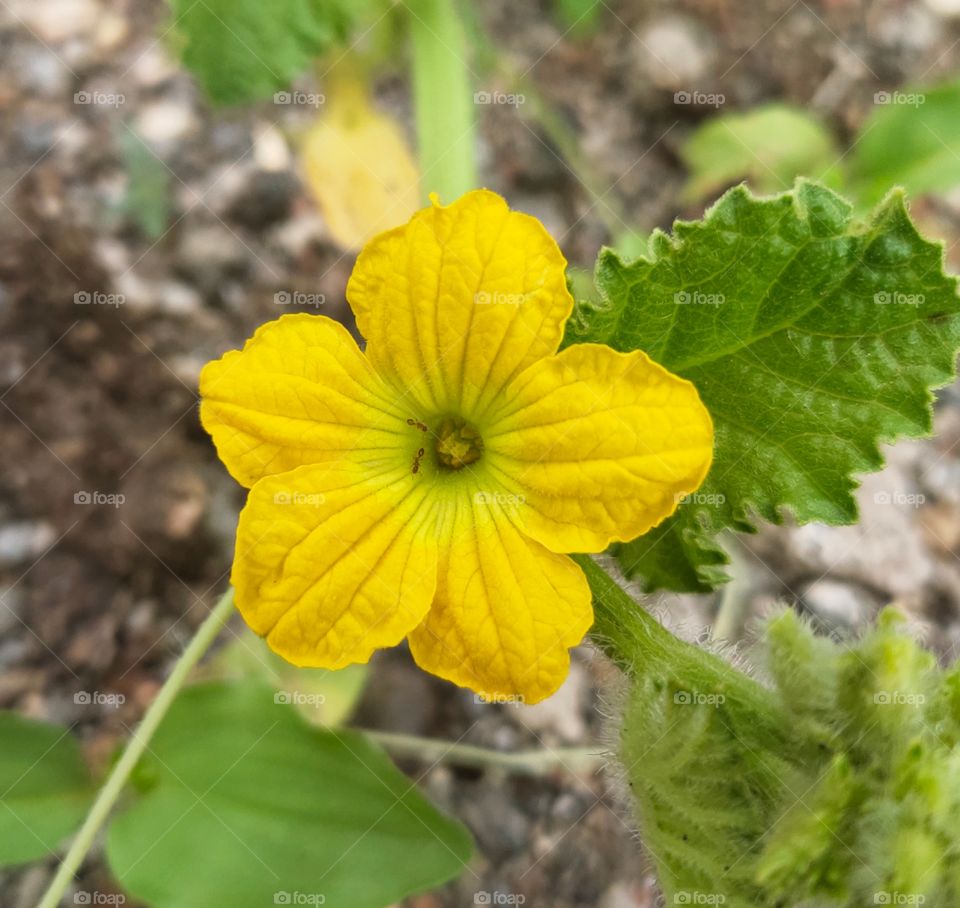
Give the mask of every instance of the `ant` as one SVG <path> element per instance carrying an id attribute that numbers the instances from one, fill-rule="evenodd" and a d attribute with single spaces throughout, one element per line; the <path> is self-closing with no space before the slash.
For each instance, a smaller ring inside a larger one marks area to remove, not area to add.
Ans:
<path id="1" fill-rule="evenodd" d="M 412 473 L 415 474 L 419 473 L 421 459 L 425 454 L 425 450 L 422 446 L 418 451 L 415 457 L 413 462 Z"/>
<path id="2" fill-rule="evenodd" d="M 417 452 L 413 462 L 412 473 L 417 474 L 420 469 L 421 460 L 425 454 L 425 448 L 421 447 Z M 425 433 L 428 431 L 428 426 L 421 421 L 414 418 L 408 418 L 406 421 L 407 425 L 414 427 Z"/>

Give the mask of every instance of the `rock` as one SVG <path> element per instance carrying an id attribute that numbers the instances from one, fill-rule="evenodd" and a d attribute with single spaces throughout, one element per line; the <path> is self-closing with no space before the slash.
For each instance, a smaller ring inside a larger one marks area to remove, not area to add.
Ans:
<path id="1" fill-rule="evenodd" d="M 655 904 L 651 892 L 640 886 L 623 882 L 618 882 L 605 891 L 598 905 L 598 908 L 652 908 Z"/>
<path id="2" fill-rule="evenodd" d="M 63 660 L 72 667 L 100 671 L 107 669 L 115 657 L 117 646 L 117 630 L 119 619 L 115 614 L 104 614 L 94 618 L 89 618 L 71 634 L 63 651 Z"/>
<path id="3" fill-rule="evenodd" d="M 888 12 L 876 25 L 876 36 L 883 45 L 910 53 L 918 53 L 929 49 L 938 41 L 942 34 L 943 28 L 942 24 L 930 9 L 917 4 L 909 4 L 890 8 Z"/>
<path id="4" fill-rule="evenodd" d="M 0 588 L 0 635 L 4 635 L 20 624 L 19 616 L 23 603 L 22 594 L 17 586 L 10 586 L 5 588 Z M 0 654 L 0 668 L 2 668 L 3 662 L 2 654 Z"/>
<path id="5" fill-rule="evenodd" d="M 637 52 L 643 74 L 658 87 L 671 90 L 700 91 L 709 92 L 712 88 L 706 84 L 715 55 L 710 37 L 698 24 L 684 17 L 668 16 L 653 23 L 646 28 L 637 40 Z"/>
<path id="6" fill-rule="evenodd" d="M 259 231 L 276 223 L 284 223 L 289 216 L 293 201 L 299 190 L 299 183 L 293 173 L 285 171 L 259 170 L 254 172 L 228 211 L 229 218 L 255 231 Z"/>
<path id="7" fill-rule="evenodd" d="M 414 670 L 403 653 L 389 652 L 374 660 L 371 675 L 355 714 L 355 719 L 358 725 L 406 734 L 427 735 L 434 726 L 437 713 L 436 687 L 429 676 L 423 672 Z"/>
<path id="8" fill-rule="evenodd" d="M 946 457 L 938 456 L 932 449 L 926 459 L 926 464 L 919 473 L 919 481 L 924 491 L 936 498 L 955 507 L 960 504 L 960 462 Z"/>
<path id="9" fill-rule="evenodd" d="M 857 586 L 827 577 L 815 581 L 800 590 L 800 597 L 805 607 L 830 631 L 850 631 L 864 625 L 878 609 L 880 605 L 872 594 Z"/>
<path id="10" fill-rule="evenodd" d="M 43 862 L 30 867 L 24 872 L 20 878 L 16 893 L 16 899 L 15 903 L 16 908 L 32 908 L 40 901 L 52 875 L 52 867 Z"/>
<path id="11" fill-rule="evenodd" d="M 12 567 L 32 560 L 40 556 L 56 540 L 56 532 L 53 526 L 43 521 L 19 521 L 0 526 L 0 567 Z"/>
<path id="12" fill-rule="evenodd" d="M 116 50 L 128 37 L 130 30 L 129 22 L 127 18 L 111 11 L 102 13 L 98 22 L 94 37 L 96 45 L 101 52 Z"/>
<path id="13" fill-rule="evenodd" d="M 581 743 L 585 740 L 587 731 L 584 714 L 589 694 L 589 687 L 585 669 L 578 662 L 572 661 L 567 678 L 555 694 L 539 703 L 521 708 L 517 714 L 518 721 L 540 737 L 557 740 L 567 743 Z"/>
<path id="14" fill-rule="evenodd" d="M 13 6 L 13 15 L 45 43 L 57 44 L 82 35 L 86 35 L 93 31 L 101 14 L 98 4 L 90 0 L 45 0 L 39 3 L 32 0 L 18 0 Z"/>
<path id="15" fill-rule="evenodd" d="M 253 131 L 253 159 L 258 168 L 267 171 L 277 172 L 291 170 L 293 163 L 293 156 L 289 145 L 284 135 L 274 124 L 262 122 L 256 124 Z"/>
<path id="16" fill-rule="evenodd" d="M 289 219 L 277 225 L 270 234 L 271 242 L 291 258 L 295 260 L 302 256 L 311 245 L 318 244 L 327 237 L 325 221 L 316 210 L 301 208 Z"/>
<path id="17" fill-rule="evenodd" d="M 531 215 L 541 221 L 553 236 L 563 236 L 567 231 L 568 217 L 562 209 L 561 202 L 554 193 L 529 193 L 513 192 L 511 196 L 511 207 Z"/>
<path id="18" fill-rule="evenodd" d="M 244 271 L 247 264 L 248 253 L 241 240 L 227 228 L 218 223 L 208 224 L 191 224 L 180 234 L 179 251 L 179 265 L 203 292 L 214 293 L 222 291 L 222 283 L 229 277 Z"/>
<path id="19" fill-rule="evenodd" d="M 795 566 L 797 561 L 814 575 L 832 574 L 851 579 L 873 589 L 881 589 L 895 597 L 908 597 L 917 593 L 933 576 L 933 561 L 917 528 L 917 509 L 926 502 L 926 496 L 919 491 L 905 470 L 891 464 L 881 472 L 866 475 L 857 494 L 860 511 L 860 523 L 850 526 L 835 527 L 814 523 L 781 531 L 771 531 L 767 534 L 772 544 L 781 550 L 782 560 Z"/>
<path id="20" fill-rule="evenodd" d="M 183 315 L 196 313 L 202 307 L 202 297 L 194 288 L 182 282 L 172 280 L 163 282 L 159 285 L 157 297 L 159 310 L 170 314 Z"/>
<path id="21" fill-rule="evenodd" d="M 172 151 L 177 143 L 181 142 L 197 128 L 197 119 L 194 112 L 186 101 L 178 99 L 162 99 L 141 105 L 135 123 L 135 130 L 142 139 L 159 151 Z"/>
<path id="22" fill-rule="evenodd" d="M 129 72 L 135 83 L 147 88 L 155 88 L 175 76 L 178 72 L 177 65 L 166 52 L 163 42 L 154 42 L 138 54 L 130 66 Z"/>
<path id="23" fill-rule="evenodd" d="M 48 98 L 66 97 L 74 78 L 69 69 L 55 53 L 41 45 L 33 45 L 28 48 L 24 45 L 18 45 L 11 55 L 10 70 L 23 88 L 30 94 Z"/>
<path id="24" fill-rule="evenodd" d="M 960 17 L 960 0 L 924 0 L 926 6 L 937 15 L 946 18 L 951 18 Z"/>
<path id="25" fill-rule="evenodd" d="M 496 865 L 528 847 L 529 820 L 503 786 L 483 785 L 483 790 L 475 792 L 475 796 L 461 802 L 457 811 L 460 818 L 467 823 L 476 838 L 478 846 L 485 856 Z"/>
<path id="26" fill-rule="evenodd" d="M 919 516 L 927 543 L 932 549 L 944 555 L 960 555 L 960 514 L 955 504 L 946 502 L 940 502 L 922 509 Z"/>

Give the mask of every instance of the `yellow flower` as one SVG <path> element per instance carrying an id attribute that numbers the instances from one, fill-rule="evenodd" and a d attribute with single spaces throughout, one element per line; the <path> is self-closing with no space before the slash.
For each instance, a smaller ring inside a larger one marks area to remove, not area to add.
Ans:
<path id="1" fill-rule="evenodd" d="M 230 473 L 251 491 L 239 522 L 233 578 L 238 606 L 248 624 L 278 653 L 297 665 L 341 668 L 408 637 L 413 657 L 424 669 L 488 696 L 511 696 L 535 703 L 555 691 L 569 671 L 569 648 L 580 642 L 592 623 L 591 596 L 582 572 L 564 552 L 600 552 L 615 540 L 632 540 L 663 520 L 705 477 L 712 455 L 712 424 L 694 388 L 636 351 L 625 355 L 602 345 L 582 344 L 557 352 L 573 303 L 565 282 L 565 259 L 541 224 L 487 191 L 473 191 L 446 208 L 435 203 L 400 227 L 375 237 L 360 254 L 346 292 L 367 347 L 363 353 L 340 323 L 318 315 L 288 315 L 262 326 L 244 348 L 207 365 L 201 375 L 201 417 Z"/>
<path id="2" fill-rule="evenodd" d="M 335 78 L 331 78 L 323 114 L 305 136 L 301 156 L 307 183 L 320 206 L 332 237 L 342 248 L 358 249 L 374 234 L 409 217 L 418 208 L 420 196 L 418 168 L 399 126 L 375 108 L 366 83 L 350 66 L 337 63 Z"/>

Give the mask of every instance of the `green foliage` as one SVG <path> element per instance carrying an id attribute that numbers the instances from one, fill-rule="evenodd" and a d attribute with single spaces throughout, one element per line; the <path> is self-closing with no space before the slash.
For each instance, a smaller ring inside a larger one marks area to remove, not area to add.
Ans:
<path id="1" fill-rule="evenodd" d="M 900 186 L 913 196 L 933 192 L 944 192 L 960 184 L 960 80 L 929 87 L 876 92 L 874 109 L 853 138 L 842 170 L 835 138 L 829 130 L 806 112 L 780 104 L 770 104 L 750 111 L 717 114 L 695 130 L 680 152 L 691 173 L 683 193 L 687 200 L 700 200 L 743 178 L 759 192 L 776 192 L 791 184 L 796 176 L 812 176 L 834 188 L 842 188 L 861 206 L 867 208 L 879 202 L 892 186 Z"/>
<path id="2" fill-rule="evenodd" d="M 919 88 L 901 92 L 877 92 L 878 103 L 854 142 L 851 158 L 851 190 L 865 205 L 873 204 L 893 185 L 904 186 L 912 195 L 946 190 L 960 184 L 960 81 L 953 81 L 928 90 Z"/>
<path id="3" fill-rule="evenodd" d="M 642 836 L 656 862 L 669 903 L 722 903 L 733 908 L 776 908 L 793 905 L 859 908 L 873 904 L 923 904 L 929 908 L 950 908 L 960 903 L 960 851 L 956 844 L 956 817 L 960 815 L 960 711 L 957 699 L 959 668 L 944 671 L 906 632 L 896 612 L 884 612 L 877 628 L 858 644 L 846 646 L 815 638 L 809 628 L 788 610 L 768 626 L 766 639 L 773 703 L 751 703 L 731 667 L 712 682 L 702 669 L 677 668 L 667 659 L 638 669 L 623 720 L 620 751 L 639 813 Z"/>
<path id="4" fill-rule="evenodd" d="M 811 176 L 833 187 L 840 184 L 840 175 L 835 166 L 840 156 L 832 134 L 810 114 L 783 104 L 769 104 L 744 113 L 738 112 L 724 113 L 710 119 L 693 133 L 681 150 L 681 157 L 691 173 L 683 193 L 687 200 L 703 199 L 742 179 L 747 179 L 752 187 L 759 192 L 775 192 L 790 188 L 798 176 Z"/>
<path id="5" fill-rule="evenodd" d="M 597 29 L 604 6 L 602 0 L 554 0 L 554 6 L 557 17 L 564 27 L 579 35 L 585 35 L 593 32 Z"/>
<path id="6" fill-rule="evenodd" d="M 649 256 L 628 264 L 608 249 L 600 253 L 595 275 L 602 303 L 582 302 L 568 325 L 565 343 L 599 342 L 623 351 L 639 349 L 695 385 L 715 421 L 715 460 L 706 482 L 676 514 L 647 535 L 615 550 L 622 568 L 649 588 L 707 590 L 724 581 L 725 556 L 715 540 L 721 530 L 752 531 L 756 517 L 779 523 L 788 510 L 801 522 L 851 523 L 857 518 L 854 474 L 881 467 L 880 443 L 930 432 L 932 389 L 952 380 L 960 338 L 960 304 L 954 279 L 943 275 L 942 247 L 921 238 L 908 216 L 901 193 L 892 193 L 864 223 L 852 219 L 850 204 L 823 186 L 800 180 L 793 192 L 757 199 L 741 186 L 728 191 L 700 222 L 677 222 L 672 237 L 658 231 L 651 238 Z"/>
<path id="7" fill-rule="evenodd" d="M 171 197 L 170 174 L 165 165 L 133 130 L 126 128 L 120 136 L 119 143 L 128 182 L 122 210 L 137 226 L 148 240 L 157 240 L 163 235 L 169 222 Z"/>
<path id="8" fill-rule="evenodd" d="M 438 813 L 379 749 L 357 733 L 308 727 L 290 705 L 276 702 L 275 691 L 257 682 L 197 684 L 180 695 L 161 725 L 137 774 L 143 793 L 111 826 L 106 847 L 111 870 L 134 897 L 155 908 L 197 908 L 214 905 L 249 908 L 278 904 L 324 904 L 329 908 L 377 908 L 450 879 L 460 871 L 472 852 L 469 835 L 460 824 Z"/>
<path id="9" fill-rule="evenodd" d="M 204 669 L 204 678 L 220 680 L 258 679 L 279 692 L 278 696 L 297 708 L 301 715 L 308 723 L 332 726 L 340 725 L 349 718 L 363 692 L 369 672 L 369 665 L 355 664 L 336 671 L 294 666 L 273 651 L 263 638 L 244 628 L 237 637 L 219 650 Z"/>
<path id="10" fill-rule="evenodd" d="M 64 727 L 29 720 L 9 712 L 0 712 L 0 739 L 3 743 L 0 749 L 0 865 L 20 864 L 46 857 L 54 852 L 64 839 L 78 828 L 92 800 L 93 786 L 77 742 Z"/>
<path id="11" fill-rule="evenodd" d="M 317 57 L 345 41 L 351 22 L 350 5 L 342 0 L 318 2 L 314 0 L 274 0 L 268 3 L 255 0 L 172 0 L 175 29 L 181 40 L 183 62 L 194 74 L 213 103 L 228 105 L 260 100 L 285 87 Z"/>

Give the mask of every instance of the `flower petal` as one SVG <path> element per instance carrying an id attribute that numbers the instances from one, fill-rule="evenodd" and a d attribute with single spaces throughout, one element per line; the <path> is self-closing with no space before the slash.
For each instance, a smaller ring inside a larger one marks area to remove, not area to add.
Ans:
<path id="1" fill-rule="evenodd" d="M 424 669 L 489 697 L 518 697 L 529 703 L 535 703 L 555 692 L 570 669 L 568 648 L 580 643 L 592 623 L 591 595 L 582 571 L 568 557 L 554 554 L 520 533 L 499 506 L 474 497 L 461 499 L 457 508 L 452 507 L 438 529 L 444 539 L 435 600 L 426 620 L 410 634 L 410 647 L 416 662 Z"/>
<path id="2" fill-rule="evenodd" d="M 360 253 L 346 292 L 367 345 L 367 354 L 383 377 L 392 376 L 397 386 L 415 395 L 427 412 L 478 417 L 510 380 L 535 361 L 556 351 L 573 304 L 565 280 L 565 260 L 554 241 L 535 218 L 509 210 L 504 200 L 490 191 L 480 190 L 467 193 L 449 207 L 436 204 L 417 213 L 408 224 L 375 237 Z"/>
<path id="3" fill-rule="evenodd" d="M 366 467 L 343 463 L 303 466 L 285 474 L 263 478 L 253 488 L 240 517 L 233 575 L 237 606 L 252 629 L 264 637 L 273 649 L 293 664 L 336 669 L 355 662 L 366 662 L 375 649 L 395 645 L 426 616 L 433 596 L 437 571 L 437 548 L 433 512 L 425 499 L 427 487 L 406 471 L 395 470 L 376 475 Z"/>
<path id="4" fill-rule="evenodd" d="M 284 472 L 300 465 L 346 458 L 359 462 L 377 460 L 396 448 L 398 434 L 404 434 L 403 416 L 396 393 L 378 378 L 350 335 L 337 321 L 321 316 L 296 313 L 262 325 L 241 351 L 231 351 L 204 367 L 200 380 L 202 424 L 213 437 L 219 456 L 236 480 L 248 487 L 264 476 Z"/>
<path id="5" fill-rule="evenodd" d="M 655 526 L 675 510 L 683 496 L 695 490 L 705 478 L 711 462 L 713 439 L 712 422 L 693 385 L 662 368 L 640 351 L 622 354 L 602 345 L 578 344 L 527 369 L 508 389 L 505 408 L 493 416 L 494 425 L 485 438 L 490 464 L 520 505 L 514 509 L 520 528 L 554 552 L 601 552 L 612 541 L 634 539 Z"/>
<path id="6" fill-rule="evenodd" d="M 375 234 L 409 217 L 420 205 L 418 169 L 399 124 L 376 109 L 365 81 L 357 72 L 332 78 L 327 90 L 327 100 L 321 116 L 305 135 L 302 154 L 307 184 L 320 205 L 331 236 L 342 247 L 355 250 Z"/>

